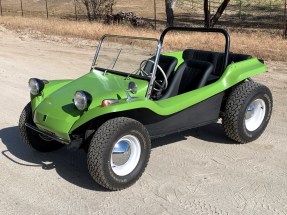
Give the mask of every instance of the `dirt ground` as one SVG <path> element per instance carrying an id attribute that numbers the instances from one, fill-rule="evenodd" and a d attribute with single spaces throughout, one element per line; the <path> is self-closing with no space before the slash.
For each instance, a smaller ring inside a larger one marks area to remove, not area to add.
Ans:
<path id="1" fill-rule="evenodd" d="M 150 160 L 146 171 L 137 183 L 128 189 L 118 192 L 109 192 L 96 185 L 89 175 L 86 164 L 86 154 L 82 151 L 69 151 L 65 148 L 53 153 L 41 154 L 25 146 L 20 137 L 17 126 L 19 116 L 24 106 L 29 100 L 29 94 L 27 82 L 30 77 L 38 77 L 46 79 L 52 79 L 75 78 L 89 70 L 95 47 L 74 44 L 54 42 L 43 39 L 34 39 L 7 30 L 0 26 L 0 132 L 0 170 L 0 214 L 261 214 L 287 214 L 287 116 L 286 112 L 287 100 L 287 62 L 268 62 L 271 71 L 254 78 L 272 89 L 274 100 L 274 109 L 271 121 L 265 132 L 257 141 L 244 145 L 234 145 L 224 134 L 220 124 L 214 124 L 173 135 L 154 141 Z"/>

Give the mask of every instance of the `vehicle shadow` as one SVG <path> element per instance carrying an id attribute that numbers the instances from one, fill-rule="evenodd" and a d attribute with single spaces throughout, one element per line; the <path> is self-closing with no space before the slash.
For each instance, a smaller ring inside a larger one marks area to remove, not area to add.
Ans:
<path id="1" fill-rule="evenodd" d="M 92 190 L 101 191 L 109 191 L 96 184 L 90 176 L 88 172 L 86 161 L 86 155 L 84 151 L 85 150 L 69 151 L 64 147 L 58 151 L 47 153 L 41 153 L 34 150 L 25 145 L 22 140 L 20 136 L 19 130 L 17 126 L 13 127 L 10 127 L 0 130 L 0 138 L 7 148 L 7 150 L 2 151 L 0 155 L 5 157 L 16 164 L 21 165 L 28 167 L 42 168 L 44 170 L 50 170 L 55 169 L 58 174 L 64 179 L 69 182 L 83 188 Z"/>
<path id="2" fill-rule="evenodd" d="M 235 142 L 227 137 L 224 132 L 221 124 L 219 123 L 215 123 L 211 124 L 196 128 L 172 134 L 161 138 L 155 139 L 152 142 L 152 148 L 155 148 L 173 143 L 180 141 L 186 140 L 188 136 L 189 137 L 194 137 L 194 138 L 206 141 L 212 144 L 214 143 L 219 144 L 234 144 Z"/>
<path id="3" fill-rule="evenodd" d="M 25 145 L 21 139 L 18 127 L 14 126 L 15 127 L 10 127 L 0 130 L 0 138 L 7 148 L 7 150 L 2 151 L 0 156 L 3 156 L 18 165 L 22 165 L 28 167 L 42 168 L 44 170 L 50 170 L 55 169 L 60 176 L 67 181 L 80 187 L 87 189 L 99 191 L 108 191 L 95 183 L 89 175 L 86 163 L 86 154 L 84 150 L 68 151 L 65 147 L 57 151 L 48 153 L 41 153 L 34 150 Z M 187 137 L 191 136 L 197 139 L 200 139 L 212 143 L 226 144 L 235 143 L 226 137 L 220 124 L 215 124 L 217 123 L 169 135 L 165 137 L 152 140 L 152 148 L 156 148 L 159 147 L 187 139 Z"/>

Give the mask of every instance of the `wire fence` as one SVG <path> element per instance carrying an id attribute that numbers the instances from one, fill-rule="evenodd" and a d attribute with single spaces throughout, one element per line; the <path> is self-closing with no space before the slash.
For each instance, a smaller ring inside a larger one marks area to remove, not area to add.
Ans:
<path id="1" fill-rule="evenodd" d="M 238 29 L 258 29 L 282 35 L 286 38 L 287 30 L 286 0 L 231 0 L 216 26 Z M 0 16 L 12 15 L 16 15 L 28 17 L 44 17 L 48 18 L 53 17 L 75 20 L 83 19 L 87 19 L 85 8 L 81 1 L 75 0 L 67 0 L 63 1 L 51 0 L 0 0 Z M 178 25 L 204 26 L 204 21 L 203 0 L 177 0 L 175 15 L 175 24 Z M 157 11 L 152 9 L 153 4 L 161 7 L 161 13 L 165 10 L 162 8 L 164 4 L 162 0 L 148 0 L 150 1 L 147 5 L 151 5 L 151 8 L 144 7 L 135 9 L 142 12 L 143 18 L 152 23 L 154 23 L 154 17 L 160 17 L 158 14 L 154 14 L 150 11 Z M 209 8 L 211 15 L 215 14 L 222 0 L 209 0 Z M 158 23 L 164 25 L 164 18 L 159 18 Z M 125 8 L 124 3 L 121 3 L 121 8 Z M 129 4 L 125 6 L 129 9 Z M 164 17 L 163 13 L 161 17 Z"/>
<path id="2" fill-rule="evenodd" d="M 65 1 L 61 2 L 60 0 L 53 0 L 55 1 L 47 0 L 32 0 L 34 1 L 28 0 L 0 0 L 0 15 L 3 16 L 9 16 L 9 15 L 13 16 L 17 15 L 27 17 L 43 17 L 47 18 L 51 17 L 64 18 L 69 18 L 77 20 L 78 18 L 78 14 L 85 16 L 85 12 L 83 7 L 81 3 L 73 0 L 69 1 Z"/>
<path id="3" fill-rule="evenodd" d="M 232 0 L 228 5 L 216 26 L 220 26 L 238 29 L 260 29 L 266 31 L 273 32 L 277 32 L 281 34 L 286 38 L 287 19 L 286 14 L 286 0 Z M 183 18 L 188 18 L 190 22 L 200 26 L 204 25 L 202 18 L 200 18 L 204 16 L 203 5 L 203 1 L 193 0 L 179 0 L 177 6 L 180 8 L 184 8 L 186 16 L 182 15 Z M 218 8 L 222 2 L 222 0 L 209 0 L 209 8 L 211 15 L 216 13 Z M 183 21 L 182 20 L 179 16 L 179 21 Z"/>

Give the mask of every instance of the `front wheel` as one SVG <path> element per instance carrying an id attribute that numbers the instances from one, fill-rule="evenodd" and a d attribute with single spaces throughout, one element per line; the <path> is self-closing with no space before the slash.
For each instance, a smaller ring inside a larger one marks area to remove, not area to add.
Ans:
<path id="1" fill-rule="evenodd" d="M 261 84 L 257 83 L 253 81 L 246 81 L 233 88 L 226 102 L 223 112 L 222 122 L 224 130 L 227 136 L 232 139 L 240 143 L 246 143 L 254 140 L 258 138 L 264 131 L 270 119 L 272 111 L 273 104 L 272 95 L 269 89 L 265 86 Z"/>
<path id="2" fill-rule="evenodd" d="M 119 117 L 107 121 L 102 125 L 99 128 L 92 137 L 88 151 L 87 160 L 89 172 L 92 177 L 97 183 L 106 188 L 112 190 L 120 190 L 129 187 L 139 179 L 146 167 L 150 156 L 151 146 L 149 135 L 145 127 L 137 121 L 129 118 Z"/>

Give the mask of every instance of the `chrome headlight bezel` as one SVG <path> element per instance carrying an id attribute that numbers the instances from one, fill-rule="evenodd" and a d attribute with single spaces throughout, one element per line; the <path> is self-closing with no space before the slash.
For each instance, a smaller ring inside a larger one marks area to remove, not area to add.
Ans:
<path id="1" fill-rule="evenodd" d="M 90 105 L 92 100 L 92 97 L 88 92 L 80 90 L 78 91 L 76 91 L 74 95 L 73 102 L 75 106 L 78 110 L 83 111 L 87 110 L 89 106 Z"/>
<path id="2" fill-rule="evenodd" d="M 43 90 L 45 85 L 44 81 L 41 80 L 36 78 L 30 78 L 28 84 L 30 89 L 30 93 L 35 96 L 39 95 L 42 91 Z"/>

